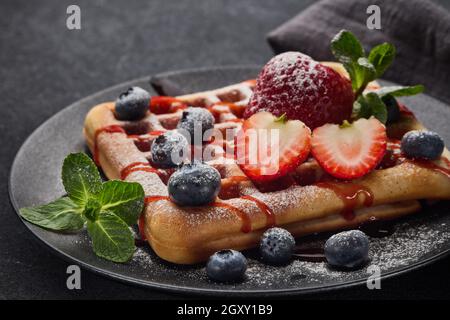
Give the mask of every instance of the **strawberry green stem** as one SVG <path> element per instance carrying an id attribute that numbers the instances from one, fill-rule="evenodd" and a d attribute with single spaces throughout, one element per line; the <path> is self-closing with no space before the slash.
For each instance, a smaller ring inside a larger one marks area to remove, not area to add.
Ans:
<path id="1" fill-rule="evenodd" d="M 342 124 L 339 126 L 341 129 L 348 128 L 352 126 L 353 125 L 346 120 L 344 120 Z"/>
<path id="2" fill-rule="evenodd" d="M 281 116 L 275 119 L 275 122 L 286 123 L 288 119 L 287 118 L 286 112 L 285 114 L 284 112 Z"/>

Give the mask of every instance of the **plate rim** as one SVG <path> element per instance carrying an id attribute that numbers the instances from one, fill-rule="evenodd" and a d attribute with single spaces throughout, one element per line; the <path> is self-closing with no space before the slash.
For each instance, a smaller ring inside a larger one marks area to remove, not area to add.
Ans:
<path id="1" fill-rule="evenodd" d="M 318 286 L 277 289 L 262 289 L 248 290 L 250 289 L 237 290 L 229 288 L 220 289 L 214 288 L 203 288 L 181 285 L 181 286 L 145 280 L 140 280 L 101 268 L 73 257 L 52 245 L 52 244 L 38 235 L 32 228 L 32 224 L 24 220 L 19 213 L 19 208 L 13 195 L 12 186 L 13 173 L 17 165 L 18 158 L 24 151 L 32 137 L 39 133 L 45 125 L 62 112 L 74 108 L 83 103 L 87 100 L 91 100 L 109 91 L 121 88 L 131 83 L 146 81 L 148 84 L 152 78 L 186 73 L 199 72 L 207 72 L 219 70 L 248 69 L 257 69 L 261 67 L 257 65 L 229 65 L 227 66 L 221 66 L 192 68 L 168 71 L 136 78 L 117 84 L 107 87 L 78 100 L 63 108 L 37 126 L 23 142 L 15 155 L 11 165 L 8 180 L 8 189 L 9 201 L 16 214 L 16 218 L 21 221 L 32 235 L 36 242 L 65 261 L 70 262 L 74 262 L 83 268 L 98 275 L 127 284 L 131 284 L 140 287 L 178 294 L 184 294 L 188 293 L 203 296 L 212 294 L 216 296 L 241 297 L 245 296 L 254 297 L 285 296 L 291 296 L 334 291 L 345 289 L 362 285 L 368 281 L 365 279 L 356 279 L 334 284 Z M 427 258 L 399 268 L 386 273 L 381 273 L 380 280 L 383 280 L 404 274 L 424 267 L 442 259 L 450 254 L 450 246 L 448 248 Z M 436 99 L 441 103 L 446 104 L 440 100 Z"/>

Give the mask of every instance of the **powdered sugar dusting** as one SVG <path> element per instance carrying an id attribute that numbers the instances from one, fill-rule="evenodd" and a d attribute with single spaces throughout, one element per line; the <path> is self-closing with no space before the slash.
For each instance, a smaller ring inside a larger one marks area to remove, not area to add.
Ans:
<path id="1" fill-rule="evenodd" d="M 188 266 L 179 266 L 165 262 L 156 256 L 149 246 L 146 245 L 137 249 L 132 261 L 126 265 L 119 264 L 107 265 L 130 277 L 130 267 L 132 276 L 136 281 L 157 283 L 176 286 L 187 286 L 199 288 L 239 290 L 268 290 L 294 288 L 298 289 L 368 278 L 367 267 L 360 270 L 346 272 L 330 269 L 326 263 L 318 263 L 295 260 L 283 267 L 272 267 L 259 262 L 259 253 L 255 250 L 244 252 L 249 261 L 246 281 L 236 284 L 217 284 L 207 279 L 203 264 Z M 450 245 L 450 237 L 448 227 L 450 218 L 444 215 L 429 215 L 429 211 L 415 217 L 409 217 L 396 223 L 396 232 L 391 236 L 380 239 L 370 239 L 370 250 L 371 264 L 377 264 L 384 274 L 412 264 L 448 249 Z M 311 205 L 317 201 L 316 197 L 323 196 L 316 187 L 291 187 L 280 193 L 260 193 L 252 186 L 244 188 L 243 194 L 250 194 L 266 203 L 276 214 L 284 211 L 306 198 Z M 105 152 L 109 157 L 108 150 L 117 157 L 109 156 L 114 167 L 121 168 L 133 161 L 146 161 L 145 155 L 135 148 L 133 141 L 118 134 L 110 134 L 119 137 L 109 140 L 111 147 Z M 187 210 L 179 210 L 186 216 L 192 232 L 196 232 L 196 226 L 206 221 L 210 223 L 226 219 L 240 225 L 241 223 L 229 209 L 217 207 L 203 207 L 194 214 Z M 167 195 L 167 187 L 155 173 L 139 171 L 130 174 L 126 180 L 141 182 L 147 195 Z M 308 65 L 313 69 L 308 74 L 294 69 L 295 80 L 301 82 L 306 92 L 322 87 L 323 79 L 314 77 L 320 73 L 319 64 L 311 60 Z M 273 67 L 276 74 L 275 80 L 281 85 L 284 75 L 281 69 L 293 64 L 293 55 L 290 53 Z M 165 124 L 164 128 L 170 130 L 175 128 L 179 118 L 180 114 L 160 115 L 157 121 Z M 229 202 L 248 214 L 262 214 L 257 210 L 252 210 L 251 204 L 232 199 Z M 323 245 L 325 238 L 303 238 L 299 242 L 314 245 Z M 323 104 L 331 103 L 327 95 L 326 87 L 319 96 Z M 167 208 L 168 202 L 160 201 L 154 206 L 156 215 L 161 207 Z M 279 92 L 280 99 L 288 99 L 290 95 L 285 92 Z M 307 93 L 302 99 L 313 99 L 315 95 Z M 80 245 L 89 243 L 87 236 Z M 232 159 L 227 167 L 235 165 Z M 448 211 L 447 205 L 440 213 Z M 105 145 L 108 141 L 108 135 L 105 135 Z M 86 250 L 91 250 L 87 245 Z"/>
<path id="2" fill-rule="evenodd" d="M 450 223 L 450 218 L 441 212 L 447 210 L 445 206 L 429 208 L 437 213 L 423 213 L 405 218 L 397 222 L 392 222 L 395 226 L 395 232 L 390 236 L 383 238 L 370 238 L 369 252 L 370 262 L 361 269 L 352 271 L 343 271 L 334 269 L 324 262 L 313 262 L 294 260 L 286 266 L 271 266 L 261 263 L 257 249 L 243 252 L 248 259 L 248 267 L 245 282 L 234 284 L 220 284 L 213 282 L 207 278 L 204 265 L 202 264 L 191 266 L 178 266 L 165 263 L 156 256 L 148 246 L 138 248 L 131 263 L 135 276 L 143 281 L 150 281 L 181 286 L 192 286 L 205 289 L 252 290 L 271 290 L 295 288 L 301 289 L 331 285 L 358 280 L 365 281 L 369 275 L 367 268 L 372 265 L 377 265 L 381 270 L 381 275 L 409 266 L 449 248 L 450 244 L 450 231 L 448 227 Z M 315 247 L 323 245 L 327 237 L 308 237 L 297 241 L 304 245 Z"/>
<path id="3" fill-rule="evenodd" d="M 318 75 L 320 71 L 316 68 L 318 63 L 308 56 L 300 53 L 292 52 L 287 52 L 276 57 L 278 59 L 272 59 L 267 65 L 266 73 L 271 74 L 271 89 L 274 89 L 275 94 L 272 94 L 272 99 L 268 102 L 270 108 L 270 104 L 274 104 L 278 101 L 286 101 L 291 98 L 291 95 L 297 95 L 308 100 L 319 99 L 319 94 L 318 85 L 322 84 L 323 79 L 319 79 Z M 295 109 L 300 108 L 302 104 L 296 104 L 291 106 Z M 264 99 L 265 97 L 257 94 L 257 99 Z M 326 77 L 328 76 L 323 72 L 322 72 L 321 76 Z M 287 89 L 295 89 L 293 90 L 285 90 Z M 318 83 L 314 80 L 317 79 Z"/>
<path id="4" fill-rule="evenodd" d="M 246 118 L 259 111 L 267 111 L 277 116 L 286 113 L 288 119 L 299 119 L 312 129 L 326 123 L 340 123 L 345 119 L 349 118 L 352 110 L 353 96 L 351 85 L 349 81 L 330 68 L 315 61 L 310 57 L 299 52 L 286 52 L 272 58 L 264 67 L 258 77 L 255 89 L 244 115 Z"/>
<path id="5" fill-rule="evenodd" d="M 317 197 L 320 197 L 323 190 L 312 185 L 306 186 L 301 186 L 293 185 L 288 188 L 283 190 L 283 192 L 268 192 L 264 193 L 260 192 L 253 186 L 246 186 L 241 190 L 242 194 L 251 195 L 261 200 L 269 206 L 275 214 L 280 214 L 287 211 L 287 210 L 299 207 L 300 202 L 305 206 L 309 204 L 317 203 Z"/>

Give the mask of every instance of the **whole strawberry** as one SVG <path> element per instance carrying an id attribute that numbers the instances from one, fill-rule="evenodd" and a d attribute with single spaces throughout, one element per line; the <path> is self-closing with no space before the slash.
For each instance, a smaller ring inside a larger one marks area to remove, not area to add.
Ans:
<path id="1" fill-rule="evenodd" d="M 298 52 L 286 52 L 272 58 L 264 67 L 258 77 L 255 89 L 243 117 L 247 118 L 259 111 L 267 111 L 276 116 L 286 115 L 289 120 L 300 120 L 312 129 L 327 123 L 334 123 L 339 124 L 351 116 L 354 97 L 350 81 L 342 76 L 332 69 L 317 62 L 308 56 Z"/>

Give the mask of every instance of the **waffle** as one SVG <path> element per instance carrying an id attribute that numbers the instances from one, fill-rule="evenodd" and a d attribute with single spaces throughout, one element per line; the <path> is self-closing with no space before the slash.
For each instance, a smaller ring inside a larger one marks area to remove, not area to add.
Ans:
<path id="1" fill-rule="evenodd" d="M 312 157 L 303 163 L 290 175 L 269 186 L 256 186 L 247 178 L 224 148 L 230 141 L 214 141 L 212 145 L 214 156 L 206 162 L 218 169 L 221 175 L 221 190 L 217 200 L 212 204 L 199 207 L 179 207 L 168 199 L 167 181 L 172 171 L 153 168 L 149 163 L 151 142 L 162 132 L 175 129 L 184 108 L 189 105 L 209 108 L 216 119 L 215 130 L 238 129 L 242 124 L 241 116 L 255 85 L 254 79 L 218 89 L 167 99 L 169 108 L 163 112 L 149 112 L 144 119 L 133 122 L 117 120 L 114 115 L 114 102 L 101 103 L 92 108 L 86 117 L 84 135 L 95 160 L 109 179 L 120 179 L 137 182 L 143 186 L 146 196 L 146 207 L 141 220 L 144 233 L 150 245 L 160 258 L 178 264 L 191 264 L 204 261 L 213 253 L 224 248 L 247 249 L 257 245 L 263 232 L 270 226 L 279 226 L 288 230 L 296 237 L 313 233 L 353 227 L 370 220 L 391 219 L 421 210 L 418 199 L 450 199 L 450 174 L 449 153 L 446 149 L 441 159 L 434 162 L 409 161 L 401 156 L 398 141 L 406 131 L 424 128 L 413 114 L 404 109 L 400 121 L 386 129 L 389 137 L 387 161 L 382 162 L 383 166 L 360 179 L 350 182 L 339 182 L 329 179 Z M 328 64 L 343 73 L 339 65 Z M 369 90 L 377 87 L 377 83 L 371 83 Z"/>

